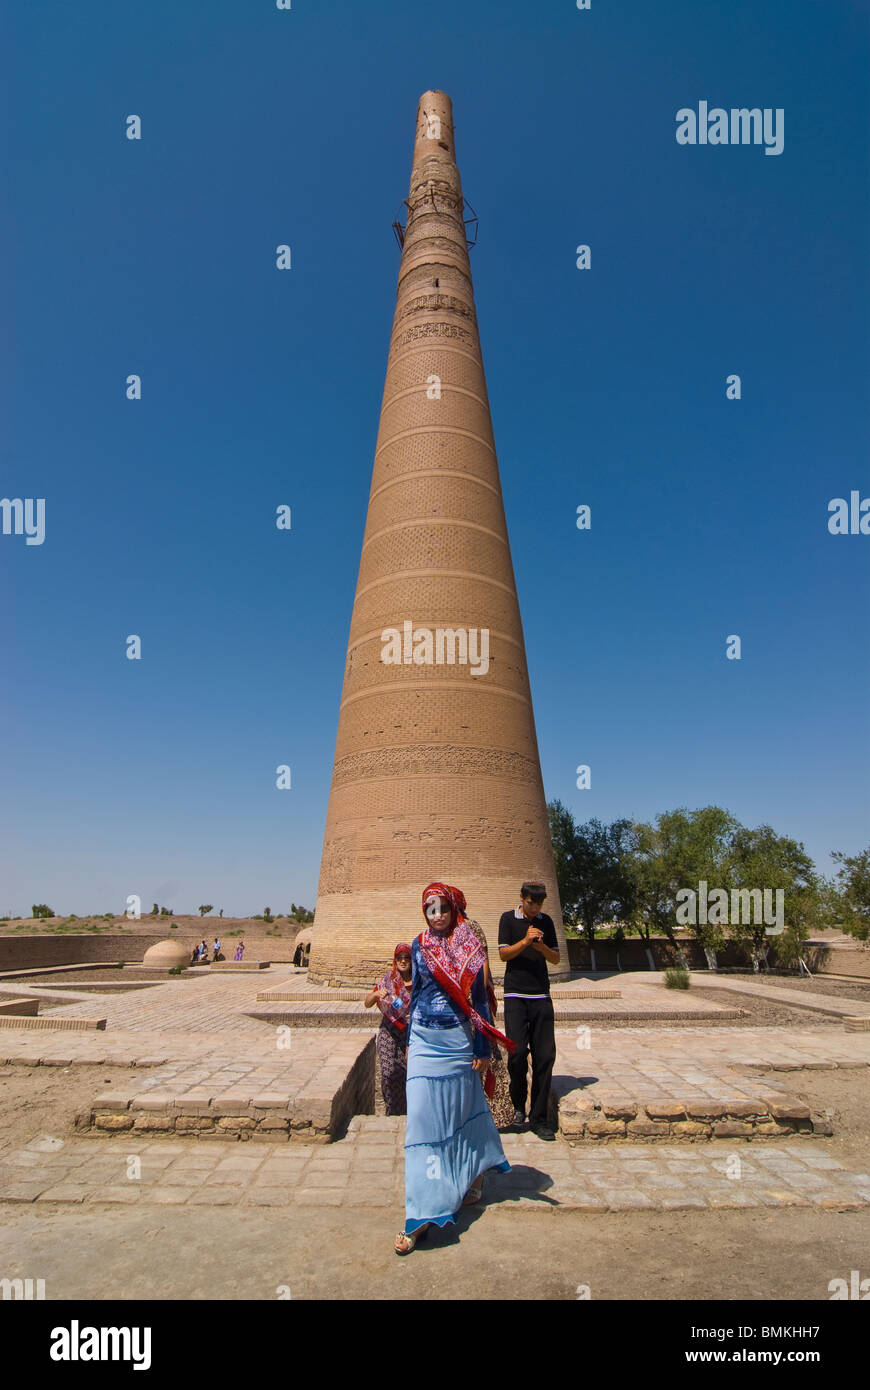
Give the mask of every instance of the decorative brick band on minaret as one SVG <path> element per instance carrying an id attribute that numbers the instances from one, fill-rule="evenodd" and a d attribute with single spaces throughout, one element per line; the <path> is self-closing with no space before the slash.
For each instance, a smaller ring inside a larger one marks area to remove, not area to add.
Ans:
<path id="1" fill-rule="evenodd" d="M 419 103 L 407 219 L 365 533 L 350 632 L 309 968 L 311 980 L 369 983 L 387 967 L 395 945 L 422 930 L 421 890 L 432 879 L 455 884 L 465 892 L 470 913 L 486 930 L 494 975 L 504 974 L 497 950 L 498 916 L 517 904 L 523 879 L 544 880 L 560 943 L 561 965 L 549 969 L 555 979 L 569 971 L 540 767 L 522 629 L 506 525 L 476 318 L 450 99 L 438 91 L 424 93 Z M 458 630 L 472 638 L 465 663 Z M 484 629 L 488 635 L 488 662 L 482 660 Z"/>

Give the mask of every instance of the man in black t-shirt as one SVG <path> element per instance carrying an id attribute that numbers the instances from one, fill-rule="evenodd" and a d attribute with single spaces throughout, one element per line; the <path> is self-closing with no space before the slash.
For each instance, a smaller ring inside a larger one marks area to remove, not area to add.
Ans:
<path id="1" fill-rule="evenodd" d="M 553 1007 L 549 992 L 548 962 L 558 965 L 560 958 L 553 920 L 540 909 L 546 897 L 545 885 L 527 881 L 521 888 L 521 901 L 516 909 L 503 913 L 500 919 L 498 941 L 500 958 L 506 962 L 504 984 L 505 1034 L 518 1045 L 508 1060 L 511 1099 L 515 1108 L 514 1124 L 524 1124 L 528 1085 L 526 1061 L 531 1050 L 532 1082 L 529 1124 L 540 1139 L 552 1140 L 556 1137 L 547 1124 L 549 1092 L 556 1055 Z"/>

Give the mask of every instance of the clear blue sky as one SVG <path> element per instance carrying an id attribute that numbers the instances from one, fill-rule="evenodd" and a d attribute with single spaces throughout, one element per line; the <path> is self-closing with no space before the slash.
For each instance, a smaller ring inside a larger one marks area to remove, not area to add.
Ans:
<path id="1" fill-rule="evenodd" d="M 130 892 L 184 911 L 210 901 L 228 914 L 314 905 L 344 663 L 389 340 L 399 254 L 389 225 L 407 192 L 417 98 L 434 86 L 452 96 L 463 188 L 481 218 L 472 260 L 483 350 L 529 660 L 545 788 L 586 820 L 715 803 L 802 840 L 823 869 L 833 847 L 856 853 L 870 839 L 870 537 L 828 535 L 828 500 L 856 489 L 870 497 L 868 219 L 868 6 L 865 0 L 660 0 L 521 3 L 517 0 L 297 0 L 283 13 L 269 0 L 152 0 L 146 5 L 42 3 L 10 6 L 2 25 L 6 195 L 2 224 L 5 307 L 2 494 L 46 499 L 46 542 L 1 535 L 3 730 L 0 912 L 122 910 Z M 785 108 L 785 148 L 678 146 L 675 112 L 710 105 Z M 143 401 L 124 398 L 128 373 L 142 374 Z M 740 372 L 744 399 L 725 400 L 725 377 Z M 293 270 L 275 269 L 275 246 L 292 245 Z M 592 504 L 592 531 L 576 530 L 577 504 Z M 278 504 L 292 506 L 292 531 L 274 529 Z M 592 245 L 592 270 L 575 269 L 577 244 Z M 275 789 L 276 765 L 292 767 L 292 791 Z M 142 117 L 142 141 L 124 138 L 128 114 Z M 125 638 L 142 637 L 143 660 L 126 660 Z M 742 661 L 725 660 L 730 633 L 742 636 Z M 591 790 L 575 789 L 577 764 L 592 766 Z"/>

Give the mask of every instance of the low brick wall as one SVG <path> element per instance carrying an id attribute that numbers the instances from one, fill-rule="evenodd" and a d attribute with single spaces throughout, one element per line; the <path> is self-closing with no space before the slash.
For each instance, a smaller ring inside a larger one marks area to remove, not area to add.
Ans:
<path id="1" fill-rule="evenodd" d="M 809 948 L 805 958 L 810 969 L 821 974 L 840 974 L 870 979 L 870 949 L 859 946 L 833 946 L 817 945 Z"/>
<path id="2" fill-rule="evenodd" d="M 49 968 L 62 965 L 112 963 L 116 962 L 141 963 L 147 949 L 161 939 L 176 938 L 191 949 L 204 936 L 211 946 L 214 935 L 167 931 L 162 934 L 148 933 L 73 933 L 7 936 L 0 936 L 0 974 L 11 971 Z M 245 945 L 245 964 L 255 965 L 258 960 L 291 964 L 294 952 L 294 941 L 290 938 L 256 937 L 245 931 L 243 938 Z M 238 937 L 221 937 L 225 955 L 234 952 Z"/>
<path id="3" fill-rule="evenodd" d="M 360 1051 L 336 1092 L 311 1087 L 308 1096 L 298 1094 L 295 1099 L 263 1096 L 238 1101 L 218 1099 L 203 1101 L 155 1097 L 146 1100 L 116 1095 L 101 1096 L 75 1117 L 76 1129 L 98 1133 L 152 1133 L 182 1137 L 204 1137 L 234 1141 L 262 1140 L 266 1142 L 287 1141 L 329 1142 L 342 1136 L 354 1114 L 373 1114 L 375 1109 L 375 1041 L 373 1037 Z"/>
<path id="4" fill-rule="evenodd" d="M 642 971 L 651 969 L 645 947 L 650 949 L 656 970 L 663 970 L 681 965 L 676 947 L 665 938 L 655 938 L 647 943 L 632 937 L 617 947 L 612 941 L 605 939 L 594 944 L 596 970 Z M 807 943 L 804 957 L 811 971 L 823 974 L 841 974 L 870 979 L 870 950 L 858 944 L 833 945 Z M 585 939 L 568 937 L 567 942 L 571 970 L 588 970 L 592 969 L 590 946 Z M 736 943 L 730 942 L 716 954 L 718 966 L 725 968 L 748 968 L 750 963 L 746 953 Z M 706 970 L 709 964 L 702 948 L 695 940 L 679 940 L 679 947 L 691 970 Z M 777 963 L 775 938 L 769 938 L 768 961 L 772 967 Z"/>
<path id="5" fill-rule="evenodd" d="M 38 1015 L 39 1000 L 34 998 L 0 998 L 0 1016 L 15 1016 L 20 1017 Z"/>
<path id="6" fill-rule="evenodd" d="M 829 1136 L 834 1132 L 830 1120 L 823 1115 L 815 1114 L 801 1101 L 784 1097 L 777 1100 L 716 1102 L 694 1100 L 686 1101 L 603 1103 L 598 1108 L 591 1098 L 568 1095 L 558 1104 L 558 1129 L 568 1141 L 598 1143 L 611 1140 L 637 1140 L 644 1143 L 656 1140 L 777 1139 L 795 1135 Z"/>

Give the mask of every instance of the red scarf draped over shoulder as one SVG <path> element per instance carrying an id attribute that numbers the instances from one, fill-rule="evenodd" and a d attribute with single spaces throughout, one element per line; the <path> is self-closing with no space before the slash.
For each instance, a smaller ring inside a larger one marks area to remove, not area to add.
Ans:
<path id="1" fill-rule="evenodd" d="M 465 914 L 466 900 L 461 890 L 446 884 L 435 882 L 427 886 L 422 897 L 424 914 L 427 900 L 436 895 L 449 901 L 453 910 L 454 928 L 449 934 L 433 932 L 428 925 L 418 938 L 425 964 L 439 985 L 458 1006 L 476 1029 L 490 1040 L 512 1052 L 517 1045 L 488 1022 L 474 1009 L 471 1000 L 472 983 L 486 962 L 486 951 L 468 924 Z M 494 1084 L 491 1070 L 486 1077 Z"/>

